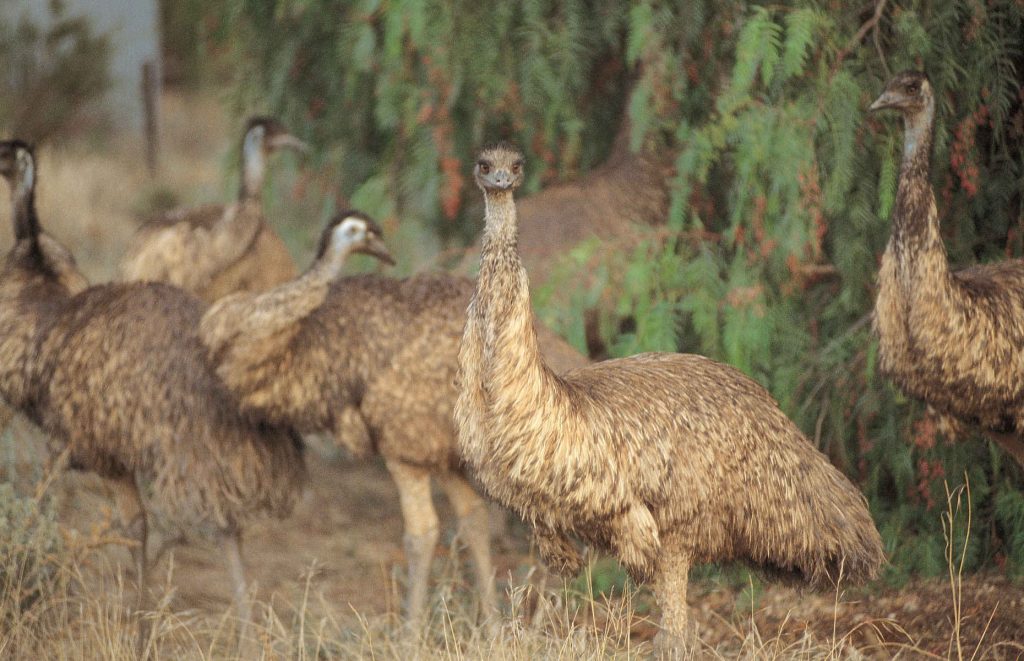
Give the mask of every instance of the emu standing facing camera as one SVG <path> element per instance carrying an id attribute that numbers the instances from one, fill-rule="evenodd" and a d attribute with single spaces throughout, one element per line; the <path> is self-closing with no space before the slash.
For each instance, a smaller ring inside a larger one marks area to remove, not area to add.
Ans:
<path id="1" fill-rule="evenodd" d="M 574 575 L 583 565 L 571 535 L 614 554 L 638 583 L 651 582 L 663 614 L 656 646 L 664 655 L 675 656 L 685 650 L 687 573 L 694 563 L 739 560 L 778 574 L 824 586 L 873 578 L 884 560 L 882 545 L 861 493 L 811 444 L 762 387 L 735 369 L 694 354 L 648 353 L 586 366 L 556 376 L 538 353 L 527 277 L 517 247 L 517 213 L 513 193 L 523 180 L 524 158 L 514 147 L 502 144 L 480 152 L 474 176 L 485 197 L 486 211 L 480 272 L 459 352 L 459 397 L 455 408 L 461 454 L 491 497 L 519 512 L 532 526 L 543 559 L 555 568 Z"/>

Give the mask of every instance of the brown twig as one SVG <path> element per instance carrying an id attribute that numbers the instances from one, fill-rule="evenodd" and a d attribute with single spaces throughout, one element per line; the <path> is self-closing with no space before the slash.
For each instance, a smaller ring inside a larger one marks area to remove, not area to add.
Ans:
<path id="1" fill-rule="evenodd" d="M 878 37 L 877 27 L 888 1 L 889 0 L 877 0 L 872 16 L 861 26 L 853 37 L 838 53 L 833 67 L 833 71 L 837 71 L 843 60 L 863 41 L 869 31 L 875 30 L 874 40 L 887 75 L 890 73 L 881 50 Z"/>

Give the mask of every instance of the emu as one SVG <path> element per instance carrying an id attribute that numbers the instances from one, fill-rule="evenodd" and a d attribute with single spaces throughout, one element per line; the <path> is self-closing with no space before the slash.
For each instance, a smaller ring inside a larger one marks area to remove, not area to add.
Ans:
<path id="1" fill-rule="evenodd" d="M 214 534 L 223 546 L 242 624 L 250 620 L 241 550 L 241 533 L 247 521 L 259 513 L 287 516 L 307 476 L 300 437 L 288 427 L 256 422 L 240 414 L 237 403 L 210 368 L 196 332 L 205 305 L 191 294 L 163 283 L 117 283 L 81 288 L 83 281 L 68 250 L 42 235 L 34 204 L 36 173 L 34 154 L 25 142 L 0 140 L 0 174 L 9 182 L 13 195 L 15 243 L 0 265 L 0 396 L 70 450 L 70 467 L 94 472 L 116 484 L 121 513 L 140 543 L 132 552 L 138 576 L 140 608 L 144 601 L 147 571 L 146 546 L 149 515 L 157 515 L 181 532 Z"/>
<path id="2" fill-rule="evenodd" d="M 935 101 L 931 84 L 924 73 L 909 70 L 895 76 L 869 110 L 894 109 L 902 115 L 904 126 L 904 147 L 896 198 L 892 212 L 892 232 L 881 263 L 874 313 L 874 329 L 879 338 L 880 368 L 910 395 L 924 401 L 941 413 L 980 427 L 1024 467 L 1024 381 L 1019 377 L 1024 371 L 1024 260 L 1010 260 L 951 271 L 942 240 L 934 194 L 929 179 Z"/>
<path id="3" fill-rule="evenodd" d="M 663 614 L 657 648 L 674 655 L 685 647 L 687 573 L 693 563 L 738 560 L 817 585 L 873 578 L 884 559 L 881 541 L 861 493 L 817 451 L 762 387 L 735 369 L 700 356 L 668 353 L 646 353 L 578 368 L 559 375 L 550 370 L 538 350 L 527 276 L 517 248 L 517 213 L 513 192 L 523 180 L 524 161 L 519 151 L 505 143 L 481 151 L 475 167 L 475 178 L 484 195 L 486 210 L 480 272 L 459 352 L 459 394 L 455 410 L 461 455 L 491 497 L 518 512 L 531 525 L 544 562 L 570 575 L 579 571 L 583 560 L 570 538 L 574 536 L 615 555 L 638 583 L 652 582 Z"/>

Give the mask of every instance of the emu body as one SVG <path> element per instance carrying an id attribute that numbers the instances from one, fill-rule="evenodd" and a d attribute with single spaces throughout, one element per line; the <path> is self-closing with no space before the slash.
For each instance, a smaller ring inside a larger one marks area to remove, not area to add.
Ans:
<path id="1" fill-rule="evenodd" d="M 360 457 L 376 451 L 383 457 L 400 493 L 409 577 L 406 611 L 410 621 L 418 621 L 424 613 L 431 562 L 440 533 L 430 494 L 431 478 L 439 480 L 460 519 L 460 535 L 473 555 L 483 610 L 493 611 L 496 599 L 490 557 L 486 505 L 464 477 L 456 446 L 452 414 L 456 393 L 454 383 L 458 345 L 464 323 L 463 312 L 474 287 L 470 280 L 437 274 L 398 279 L 374 275 L 339 277 L 342 253 L 322 247 L 317 261 L 303 277 L 262 294 L 235 294 L 215 303 L 202 320 L 201 335 L 218 372 L 249 415 L 278 424 L 290 424 L 304 432 L 332 432 Z M 583 358 L 546 330 L 547 341 L 563 362 L 583 363 Z M 324 237 L 335 231 L 329 225 Z"/>
<path id="2" fill-rule="evenodd" d="M 685 594 L 688 568 L 694 563 L 739 560 L 821 586 L 842 579 L 860 581 L 874 576 L 883 560 L 881 541 L 860 493 L 804 436 L 763 388 L 733 368 L 699 356 L 680 354 L 642 354 L 555 374 L 541 359 L 534 330 L 527 275 L 520 261 L 516 241 L 516 208 L 512 193 L 522 176 L 522 157 L 511 147 L 501 146 L 483 151 L 475 174 L 487 206 L 481 267 L 459 354 L 461 388 L 455 411 L 462 456 L 492 498 L 518 511 L 535 529 L 540 550 L 549 564 L 573 574 L 583 563 L 569 536 L 575 536 L 615 555 L 638 582 L 652 582 L 662 610 L 663 648 L 680 648 L 686 624 Z"/>
<path id="3" fill-rule="evenodd" d="M 928 176 L 933 132 L 934 99 L 929 80 L 919 72 L 906 72 L 895 76 L 871 109 L 894 108 L 902 114 L 905 128 L 904 149 L 896 198 L 892 214 L 892 233 L 881 262 L 873 326 L 879 338 L 880 368 L 907 393 L 928 403 L 940 412 L 983 429 L 1024 466 L 1024 381 L 1019 377 L 1024 371 L 1024 260 L 1011 260 L 953 271 L 949 266 L 941 236 L 935 199 Z"/>
<path id="4" fill-rule="evenodd" d="M 189 291 L 209 303 L 236 291 L 263 291 L 297 276 L 295 264 L 283 241 L 269 225 L 264 216 L 260 197 L 268 159 L 271 153 L 281 148 L 307 149 L 304 143 L 290 135 L 280 123 L 273 119 L 258 117 L 249 120 L 242 141 L 242 182 L 238 199 L 229 205 L 209 205 L 173 211 L 151 220 L 140 227 L 120 265 L 120 278 L 126 281 L 153 281 L 170 283 Z"/>
<path id="5" fill-rule="evenodd" d="M 155 513 L 185 533 L 212 533 L 223 538 L 243 619 L 248 619 L 238 543 L 241 530 L 251 516 L 264 512 L 279 516 L 287 515 L 306 477 L 300 438 L 288 428 L 257 423 L 241 415 L 235 401 L 207 363 L 196 332 L 204 305 L 198 299 L 174 287 L 157 283 L 124 283 L 79 288 L 82 280 L 69 253 L 54 242 L 42 240 L 33 205 L 15 210 L 16 243 L 0 265 L 0 395 L 70 450 L 70 465 L 114 480 L 119 486 L 122 505 L 141 543 L 134 551 L 140 582 L 140 600 L 145 588 L 147 513 Z M 32 158 L 30 149 L 18 143 L 0 143 L 0 169 L 16 189 L 23 170 L 8 163 Z"/>

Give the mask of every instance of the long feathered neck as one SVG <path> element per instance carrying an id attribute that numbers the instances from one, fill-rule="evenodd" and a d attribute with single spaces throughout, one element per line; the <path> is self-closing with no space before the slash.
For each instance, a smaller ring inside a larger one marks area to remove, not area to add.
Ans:
<path id="1" fill-rule="evenodd" d="M 242 183 L 239 192 L 239 201 L 259 199 L 265 178 L 266 170 L 266 160 L 263 148 L 264 134 L 265 129 L 260 125 L 252 128 L 247 132 L 243 141 L 241 160 Z"/>
<path id="2" fill-rule="evenodd" d="M 517 212 L 511 191 L 490 192 L 485 193 L 486 215 L 476 301 L 483 323 L 484 353 L 495 397 L 500 399 L 503 390 L 520 398 L 540 397 L 552 382 L 544 377 L 549 372 L 541 357 L 534 325 L 527 276 L 519 255 L 517 240 Z"/>
<path id="3" fill-rule="evenodd" d="M 904 147 L 897 193 L 893 211 L 893 244 L 902 256 L 911 256 L 924 249 L 935 248 L 942 249 L 934 196 L 929 179 L 929 175 L 933 130 L 934 102 L 930 100 L 924 109 L 904 116 Z"/>
<path id="4" fill-rule="evenodd" d="M 354 246 L 348 245 L 343 245 L 338 247 L 330 246 L 320 258 L 313 262 L 306 272 L 300 279 L 310 282 L 330 282 L 338 278 L 341 274 L 348 257 L 352 254 Z"/>
<path id="5" fill-rule="evenodd" d="M 38 239 L 41 229 L 35 206 L 35 187 L 36 181 L 34 159 L 26 156 L 18 172 L 16 179 L 12 182 L 11 191 L 14 231 L 16 241 L 31 240 L 34 247 L 33 251 L 41 255 Z"/>

